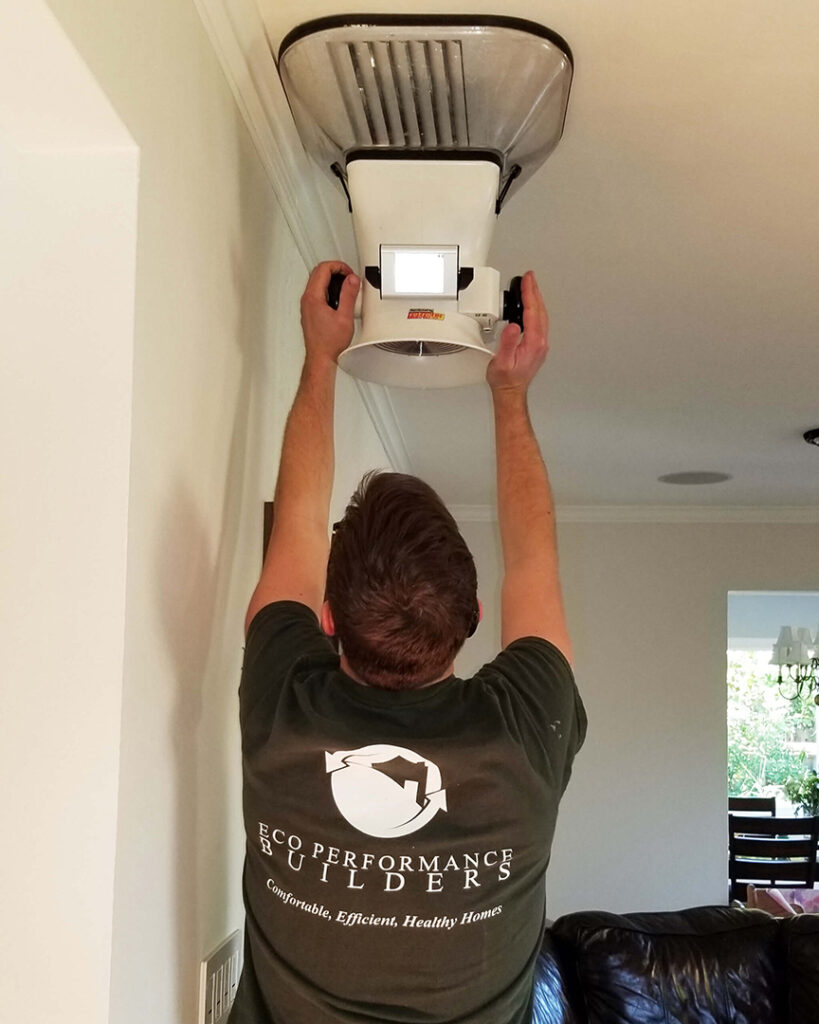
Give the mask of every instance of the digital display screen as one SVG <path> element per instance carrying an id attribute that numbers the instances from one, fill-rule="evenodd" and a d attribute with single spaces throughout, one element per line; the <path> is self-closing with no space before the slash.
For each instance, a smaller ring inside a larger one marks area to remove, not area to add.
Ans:
<path id="1" fill-rule="evenodd" d="M 398 245 L 382 245 L 380 249 L 381 261 L 381 297 L 428 297 L 457 298 L 458 262 L 458 246 Z"/>
<path id="2" fill-rule="evenodd" d="M 439 252 L 400 250 L 395 252 L 394 277 L 394 287 L 397 294 L 421 294 L 442 295 L 445 290 L 445 268 L 444 255 Z"/>

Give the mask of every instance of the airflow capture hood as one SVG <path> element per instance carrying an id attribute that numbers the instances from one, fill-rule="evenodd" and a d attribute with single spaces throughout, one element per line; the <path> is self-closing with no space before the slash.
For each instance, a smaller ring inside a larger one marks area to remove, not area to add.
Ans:
<path id="1" fill-rule="evenodd" d="M 289 33 L 279 49 L 279 71 L 304 147 L 326 173 L 338 178 L 349 199 L 362 267 L 361 329 L 340 362 L 346 370 L 366 379 L 404 386 L 452 386 L 482 379 L 496 322 L 502 313 L 498 272 L 485 266 L 495 220 L 507 195 L 519 187 L 551 153 L 562 135 L 572 73 L 571 53 L 558 35 L 534 23 L 511 18 L 347 15 L 310 22 Z"/>
<path id="2" fill-rule="evenodd" d="M 336 163 L 343 171 L 348 156 L 358 149 L 423 150 L 489 150 L 501 159 L 501 188 L 514 174 L 517 188 L 551 153 L 562 134 L 572 73 L 570 48 L 562 38 L 538 24 L 513 18 L 488 18 L 350 15 L 317 20 L 301 26 L 286 36 L 279 51 L 279 70 L 305 147 L 328 173 Z"/>

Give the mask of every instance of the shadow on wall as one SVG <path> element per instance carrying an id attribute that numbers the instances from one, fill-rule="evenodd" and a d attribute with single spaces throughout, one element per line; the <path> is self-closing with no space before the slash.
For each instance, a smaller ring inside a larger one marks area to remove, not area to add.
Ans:
<path id="1" fill-rule="evenodd" d="M 176 693 L 173 715 L 170 725 L 175 764 L 175 862 L 169 874 L 174 878 L 176 934 L 176 974 L 182 1019 L 191 1019 L 196 1010 L 192 1002 L 193 986 L 185 983 L 191 977 L 191 953 L 196 950 L 199 930 L 197 879 L 192 860 L 195 856 L 200 788 L 196 769 L 199 734 L 202 723 L 203 691 L 209 653 L 208 637 L 213 625 L 216 594 L 215 565 L 206 527 L 193 495 L 184 481 L 178 480 L 169 489 L 164 524 L 156 554 L 161 619 L 174 666 Z"/>
<path id="2" fill-rule="evenodd" d="M 237 692 L 242 655 L 244 610 L 249 596 L 246 566 L 259 557 L 260 531 L 247 528 L 262 512 L 254 507 L 263 460 L 274 453 L 262 450 L 260 423 L 262 407 L 257 391 L 264 378 L 265 354 L 271 334 L 270 291 L 276 272 L 272 259 L 273 227 L 264 210 L 252 209 L 247 197 L 254 194 L 249 161 L 257 159 L 248 141 L 237 139 L 238 192 L 235 201 L 241 219 L 238 233 L 225 243 L 229 248 L 235 321 L 232 337 L 239 354 L 239 376 L 234 390 L 213 400 L 234 409 L 229 446 L 204 453 L 201 466 L 192 465 L 169 486 L 161 533 L 156 549 L 157 601 L 166 643 L 174 664 L 176 699 L 171 727 L 176 779 L 175 865 L 176 973 L 180 1022 L 195 1019 L 199 960 L 237 923 L 231 892 L 238 893 L 238 870 L 235 879 L 231 859 L 241 848 L 241 835 L 231 834 L 231 827 L 240 820 L 241 773 Z M 197 471 L 213 476 L 223 468 L 221 510 L 203 508 Z M 225 380 L 215 380 L 208 385 L 222 390 Z M 214 523 L 220 530 L 214 551 Z M 259 173 L 252 176 L 257 196 Z"/>

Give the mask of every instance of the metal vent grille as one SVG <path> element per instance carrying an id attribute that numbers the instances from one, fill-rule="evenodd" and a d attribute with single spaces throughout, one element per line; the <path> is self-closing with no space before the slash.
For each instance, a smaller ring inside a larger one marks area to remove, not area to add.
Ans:
<path id="1" fill-rule="evenodd" d="M 386 41 L 332 42 L 327 44 L 328 54 L 358 146 L 393 146 L 425 148 L 470 147 L 461 42 L 457 40 L 391 40 Z"/>
<path id="2" fill-rule="evenodd" d="M 450 355 L 463 351 L 465 346 L 449 343 L 418 340 L 398 340 L 389 342 L 376 343 L 376 348 L 395 354 L 413 356 L 433 356 Z"/>

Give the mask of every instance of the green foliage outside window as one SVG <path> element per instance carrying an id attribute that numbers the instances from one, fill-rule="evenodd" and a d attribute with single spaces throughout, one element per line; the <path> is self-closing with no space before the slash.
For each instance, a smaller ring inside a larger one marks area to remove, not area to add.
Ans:
<path id="1" fill-rule="evenodd" d="M 811 699 L 790 701 L 780 695 L 777 682 L 767 679 L 769 655 L 763 652 L 730 651 L 728 655 L 728 776 L 730 796 L 772 795 L 782 791 L 788 778 L 801 778 L 809 768 L 816 767 L 816 707 Z"/>
<path id="2" fill-rule="evenodd" d="M 790 779 L 785 785 L 784 790 L 787 797 L 805 816 L 819 816 L 819 776 L 814 769 L 810 769 L 799 778 Z"/>

